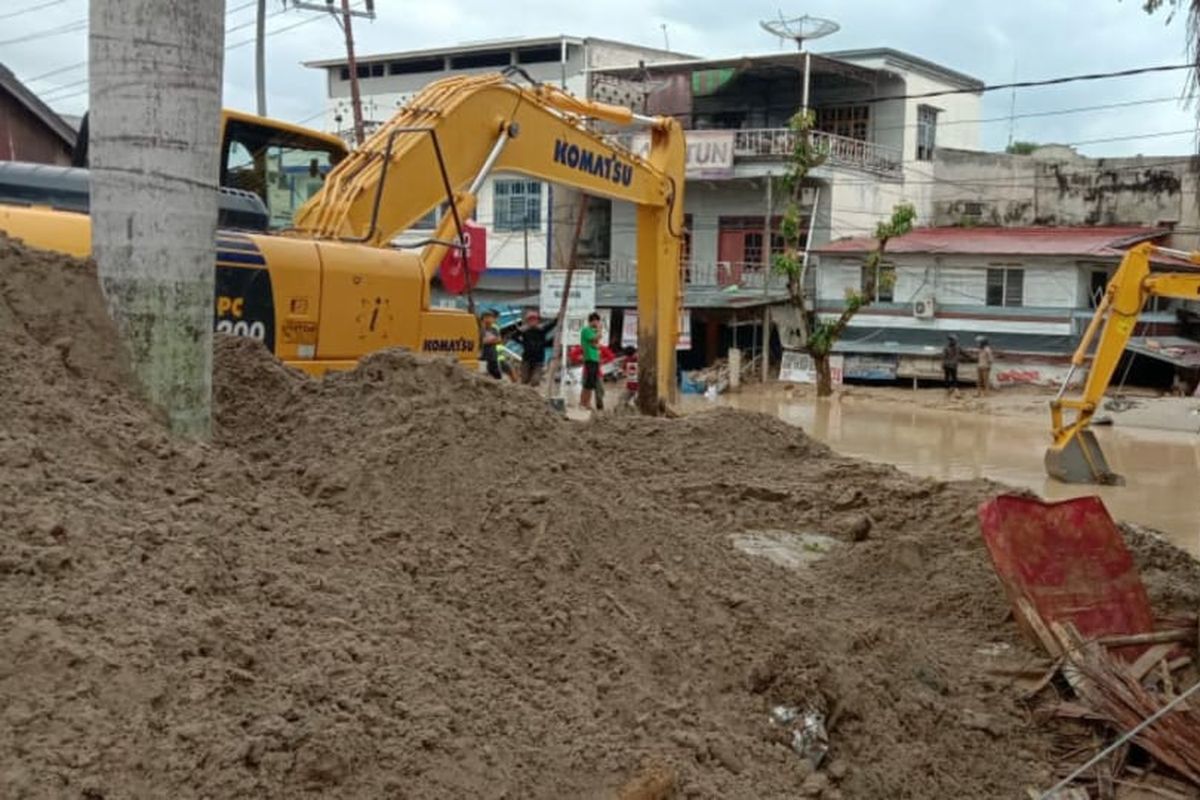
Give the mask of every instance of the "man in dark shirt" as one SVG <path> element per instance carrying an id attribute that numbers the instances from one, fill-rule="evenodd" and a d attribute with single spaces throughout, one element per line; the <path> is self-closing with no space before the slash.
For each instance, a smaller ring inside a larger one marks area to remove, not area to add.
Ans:
<path id="1" fill-rule="evenodd" d="M 537 310 L 529 310 L 525 315 L 525 324 L 512 336 L 512 340 L 517 342 L 522 346 L 521 381 L 524 385 L 536 386 L 541 383 L 545 362 L 545 355 L 547 334 L 555 327 L 557 320 L 551 320 L 543 325 Z"/>
<path id="2" fill-rule="evenodd" d="M 497 347 L 501 341 L 500 331 L 496 323 L 498 316 L 496 310 L 488 309 L 481 314 L 481 358 L 485 363 L 488 375 L 497 380 L 503 379 L 502 373 L 500 368 Z"/>
<path id="3" fill-rule="evenodd" d="M 958 388 L 957 370 L 961 357 L 957 336 L 952 334 L 947 337 L 947 342 L 943 349 L 943 369 L 945 385 L 947 395 L 957 392 Z"/>

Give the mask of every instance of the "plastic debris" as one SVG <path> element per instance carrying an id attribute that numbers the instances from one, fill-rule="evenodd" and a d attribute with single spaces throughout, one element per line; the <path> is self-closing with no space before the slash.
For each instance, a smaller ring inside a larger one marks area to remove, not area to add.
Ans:
<path id="1" fill-rule="evenodd" d="M 772 707 L 770 714 L 772 722 L 783 727 L 792 728 L 792 750 L 808 761 L 814 769 L 819 767 L 829 750 L 828 734 L 825 725 L 824 715 L 818 711 L 810 710 L 803 712 L 794 707 L 780 705 Z"/>

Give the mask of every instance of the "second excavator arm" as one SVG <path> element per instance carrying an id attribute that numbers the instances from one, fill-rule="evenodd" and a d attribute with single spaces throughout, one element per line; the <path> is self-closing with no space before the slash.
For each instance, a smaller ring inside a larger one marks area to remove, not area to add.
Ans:
<path id="1" fill-rule="evenodd" d="M 477 192 L 490 172 L 513 172 L 578 189 L 588 194 L 637 204 L 638 234 L 637 247 L 640 393 L 639 408 L 650 414 L 674 395 L 675 351 L 682 297 L 680 249 L 682 239 L 685 154 L 684 134 L 674 119 L 638 117 L 628 109 L 580 100 L 551 86 L 520 86 L 502 75 L 451 77 L 429 85 L 330 173 L 322 189 L 296 215 L 296 235 L 384 247 L 428 212 L 444 204 L 445 212 L 433 238 L 422 253 L 426 295 L 432 275 L 449 247 L 462 245 L 462 223 L 475 209 Z M 642 159 L 587 127 L 588 119 L 620 125 L 643 124 L 650 129 L 651 147 Z"/>
<path id="2" fill-rule="evenodd" d="M 1143 308 L 1150 297 L 1167 297 L 1194 300 L 1200 299 L 1200 272 L 1151 272 L 1150 259 L 1155 252 L 1183 259 L 1200 266 L 1200 252 L 1186 252 L 1162 248 L 1145 242 L 1128 250 L 1111 280 L 1073 356 L 1069 372 L 1051 406 L 1053 443 L 1044 456 L 1049 476 L 1068 483 L 1119 483 L 1122 479 L 1111 470 L 1089 425 L 1109 385 Z M 1081 397 L 1064 397 L 1076 371 L 1086 363 L 1093 340 L 1096 344 Z M 1063 410 L 1074 410 L 1074 418 L 1066 421 Z"/>

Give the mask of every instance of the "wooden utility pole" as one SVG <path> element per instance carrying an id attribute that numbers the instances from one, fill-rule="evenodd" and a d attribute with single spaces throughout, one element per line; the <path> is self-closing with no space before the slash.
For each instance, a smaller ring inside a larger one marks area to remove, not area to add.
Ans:
<path id="1" fill-rule="evenodd" d="M 341 0 L 342 12 L 342 26 L 344 31 L 349 71 L 356 146 L 361 146 L 365 139 L 363 116 L 360 90 L 354 46 L 352 28 L 352 16 L 350 6 L 350 0 Z"/>
<path id="2" fill-rule="evenodd" d="M 89 145 L 92 251 L 110 311 L 127 346 L 133 368 L 149 400 L 164 411 L 174 432 L 202 438 L 210 433 L 215 237 L 217 221 L 221 96 L 224 55 L 225 1 L 164 3 L 159 0 L 89 0 Z"/>
<path id="3" fill-rule="evenodd" d="M 354 133 L 356 145 L 362 145 L 365 139 L 365 131 L 356 56 L 355 55 L 352 25 L 352 19 L 357 16 L 375 19 L 374 0 L 363 0 L 364 10 L 351 9 L 351 0 L 340 0 L 340 9 L 335 9 L 333 0 L 325 0 L 324 5 L 304 0 L 292 0 L 292 6 L 297 9 L 323 11 L 331 14 L 343 29 L 347 54 L 348 79 L 350 84 L 352 109 L 354 124 Z"/>

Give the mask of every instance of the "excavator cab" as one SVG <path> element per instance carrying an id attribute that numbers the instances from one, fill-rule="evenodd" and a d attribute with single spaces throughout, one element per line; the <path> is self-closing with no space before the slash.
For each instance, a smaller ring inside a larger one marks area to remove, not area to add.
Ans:
<path id="1" fill-rule="evenodd" d="M 319 190 L 327 173 L 345 158 L 349 149 L 338 137 L 284 122 L 224 108 L 221 117 L 220 185 L 224 188 L 249 192 L 260 197 L 267 210 L 267 229 L 278 230 L 292 227 L 297 210 Z M 88 164 L 88 117 L 86 113 L 82 118 L 71 165 L 86 168 Z"/>

